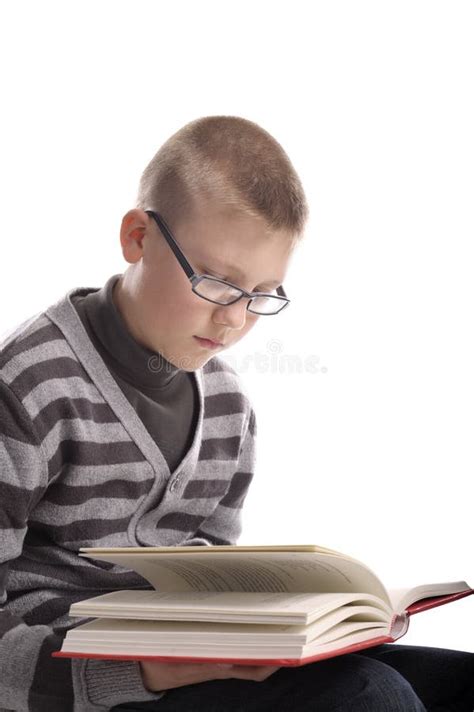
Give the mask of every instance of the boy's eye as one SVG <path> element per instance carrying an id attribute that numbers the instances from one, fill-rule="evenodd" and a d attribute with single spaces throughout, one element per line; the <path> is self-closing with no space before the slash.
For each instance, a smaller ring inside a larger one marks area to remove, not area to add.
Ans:
<path id="1" fill-rule="evenodd" d="M 225 276 L 221 275 L 218 274 L 211 270 L 207 269 L 207 271 L 205 268 L 204 273 L 214 277 L 218 279 L 221 279 L 225 281 L 229 281 Z"/>
<path id="2" fill-rule="evenodd" d="M 214 271 L 209 268 L 204 266 L 205 265 L 198 265 L 197 268 L 197 273 L 212 276 L 219 279 L 224 279 L 224 277 L 220 275 L 219 275 Z"/>
<path id="3" fill-rule="evenodd" d="M 210 276 L 214 277 L 233 284 L 232 280 L 227 277 L 218 274 L 212 270 L 203 266 L 201 269 L 201 274 L 206 274 Z M 276 288 L 267 286 L 263 286 L 259 287 L 255 287 L 252 291 L 257 292 L 271 293 L 277 290 Z"/>

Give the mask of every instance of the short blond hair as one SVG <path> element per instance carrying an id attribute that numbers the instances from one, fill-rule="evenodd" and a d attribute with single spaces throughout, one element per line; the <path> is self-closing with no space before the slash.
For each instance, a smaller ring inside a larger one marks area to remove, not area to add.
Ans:
<path id="1" fill-rule="evenodd" d="M 188 217 L 196 204 L 208 201 L 220 205 L 224 208 L 263 218 L 270 230 L 284 230 L 289 232 L 295 242 L 301 236 L 308 216 L 308 208 L 302 184 L 284 149 L 268 132 L 252 121 L 236 116 L 210 116 L 197 119 L 187 124 L 170 137 L 160 148 L 145 169 L 141 177 L 135 206 L 144 210 L 152 209 L 160 213 L 170 225 L 175 225 L 181 217 Z"/>

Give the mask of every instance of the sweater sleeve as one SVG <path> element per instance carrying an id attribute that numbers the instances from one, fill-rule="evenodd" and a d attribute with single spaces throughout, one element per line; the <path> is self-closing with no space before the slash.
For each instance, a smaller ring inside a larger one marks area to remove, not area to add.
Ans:
<path id="1" fill-rule="evenodd" d="M 48 482 L 47 462 L 33 424 L 22 403 L 5 383 L 0 379 L 0 606 L 0 697 L 2 709 L 24 712 L 64 712 L 84 710 L 108 710 L 112 705 L 130 701 L 158 700 L 163 694 L 150 693 L 143 685 L 138 664 L 123 662 L 71 660 L 51 657 L 51 653 L 61 647 L 63 634 L 49 624 L 30 624 L 29 619 L 40 619 L 39 615 L 35 616 L 34 605 L 22 618 L 14 613 L 16 592 L 9 592 L 8 575 L 13 562 L 21 557 L 30 513 L 45 492 Z M 28 600 L 28 591 L 23 591 L 22 599 Z"/>

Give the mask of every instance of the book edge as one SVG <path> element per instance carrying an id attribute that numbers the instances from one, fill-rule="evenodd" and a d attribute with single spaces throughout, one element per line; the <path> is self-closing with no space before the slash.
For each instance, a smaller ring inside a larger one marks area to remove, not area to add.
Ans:
<path id="1" fill-rule="evenodd" d="M 309 663 L 358 651 L 385 643 L 394 642 L 395 638 L 389 635 L 385 635 L 349 645 L 342 648 L 302 658 L 268 658 L 264 659 L 244 658 L 193 657 L 183 656 L 159 656 L 102 654 L 98 653 L 80 653 L 57 651 L 52 653 L 52 657 L 59 658 L 77 658 L 117 660 L 162 662 L 173 663 L 223 663 L 239 665 L 251 665 L 262 666 L 266 665 L 293 666 L 301 666 Z"/>
<path id="2" fill-rule="evenodd" d="M 420 599 L 407 607 L 405 612 L 408 617 L 417 613 L 437 607 L 465 597 L 474 594 L 474 589 L 466 590 L 450 594 L 442 594 L 439 596 L 433 596 Z"/>

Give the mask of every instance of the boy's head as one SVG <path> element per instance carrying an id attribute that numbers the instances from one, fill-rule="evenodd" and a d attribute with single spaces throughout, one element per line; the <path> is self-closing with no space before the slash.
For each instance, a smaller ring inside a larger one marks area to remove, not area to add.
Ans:
<path id="1" fill-rule="evenodd" d="M 246 309 L 250 299 L 245 298 L 226 306 L 207 301 L 192 291 L 190 281 L 153 216 L 145 211 L 151 209 L 163 218 L 194 272 L 224 279 L 248 292 L 263 292 L 276 295 L 276 290 L 283 282 L 294 247 L 302 235 L 308 212 L 304 192 L 299 179 L 282 147 L 265 131 L 254 123 L 238 117 L 217 116 L 199 119 L 188 124 L 166 141 L 146 168 L 141 179 L 135 208 L 127 212 L 122 221 L 121 240 L 123 256 L 130 265 L 115 287 L 114 299 L 130 331 L 137 341 L 151 350 L 160 353 L 173 364 L 188 371 L 200 368 L 215 354 L 240 340 L 260 317 Z M 196 337 L 222 342 L 222 346 L 210 349 Z"/>

